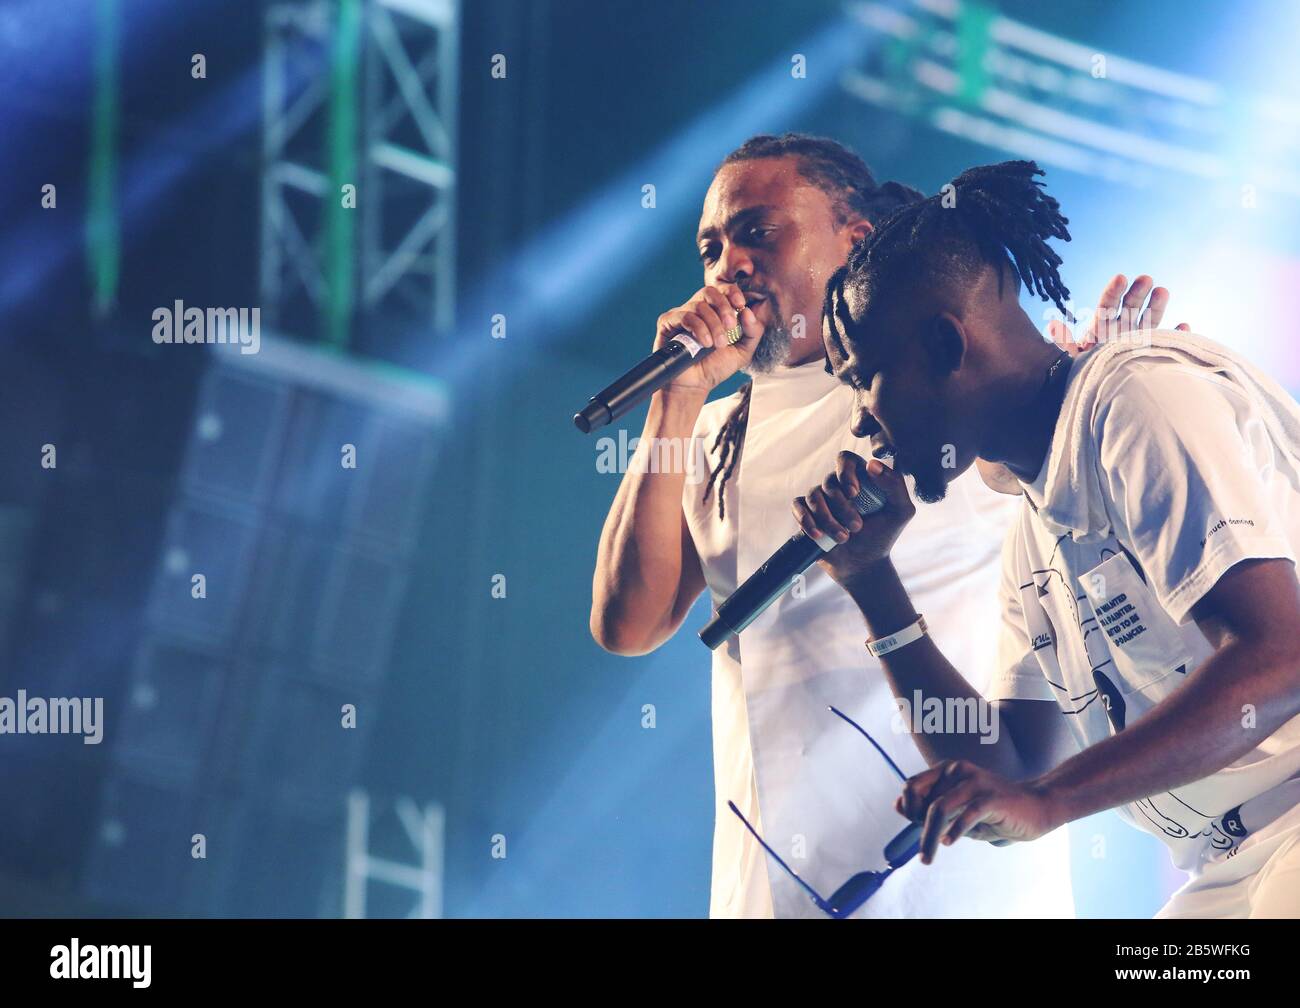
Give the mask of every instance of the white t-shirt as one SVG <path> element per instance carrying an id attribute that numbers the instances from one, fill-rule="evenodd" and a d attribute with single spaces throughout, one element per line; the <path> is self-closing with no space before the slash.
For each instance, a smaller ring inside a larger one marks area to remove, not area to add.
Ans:
<path id="1" fill-rule="evenodd" d="M 1020 516 L 1003 549 L 1001 672 L 989 689 L 989 697 L 1055 699 L 1079 747 L 1095 744 L 1136 720 L 1177 689 L 1214 650 L 1190 617 L 1191 609 L 1231 566 L 1246 558 L 1285 558 L 1294 562 L 1300 539 L 1300 473 L 1268 435 L 1257 400 L 1221 373 L 1189 362 L 1136 356 L 1118 360 L 1100 380 L 1097 410 L 1084 430 L 1058 422 L 1048 458 L 1034 483 L 1025 485 Z M 1226 857 L 1247 836 L 1296 803 L 1296 783 L 1278 786 L 1300 774 L 1300 718 L 1295 718 L 1227 768 L 1191 784 L 1131 804 L 1119 811 L 1129 822 L 1165 840 L 1178 867 L 1194 872 Z M 1097 459 L 1098 491 L 1109 519 L 1109 534 L 1095 541 L 1077 541 L 1071 533 L 1048 529 L 1038 511 L 1052 503 L 1045 498 L 1050 459 L 1059 453 Z M 1070 377 L 1071 387 L 1081 378 L 1077 359 Z"/>
<path id="2" fill-rule="evenodd" d="M 826 709 L 832 704 L 859 722 L 909 776 L 926 767 L 910 736 L 898 725 L 892 693 L 878 664 L 863 647 L 868 632 L 854 602 L 817 564 L 760 617 L 713 653 L 712 694 L 716 801 L 711 916 L 821 916 L 808 897 L 755 843 L 725 803 L 731 799 L 788 863 L 825 896 L 860 870 L 881 868 L 883 847 L 907 822 L 892 810 L 902 784 L 866 740 Z M 726 488 L 726 518 L 719 520 L 716 487 L 707 504 L 702 499 L 707 471 L 684 489 L 683 508 L 715 607 L 797 529 L 790 505 L 832 470 L 839 450 L 867 451 L 848 429 L 853 393 L 816 362 L 755 377 L 741 453 Z M 998 625 L 998 552 L 1018 500 L 986 489 L 974 471 L 958 480 L 940 505 L 922 504 L 894 550 L 895 565 L 941 646 L 978 689 L 994 674 Z M 943 850 L 930 867 L 914 862 L 893 875 L 858 914 L 871 917 L 1045 917 L 1074 915 L 1065 830 L 1032 844 L 1000 848 L 969 839 Z M 714 439 L 738 399 L 734 396 L 706 404 L 694 432 L 715 465 Z"/>

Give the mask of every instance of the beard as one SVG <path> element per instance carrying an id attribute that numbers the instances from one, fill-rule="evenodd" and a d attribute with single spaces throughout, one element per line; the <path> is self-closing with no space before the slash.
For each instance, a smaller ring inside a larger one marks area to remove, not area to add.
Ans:
<path id="1" fill-rule="evenodd" d="M 755 350 L 753 357 L 743 370 L 748 374 L 769 373 L 784 365 L 788 360 L 792 339 L 790 332 L 782 325 L 773 324 L 767 327 Z"/>
<path id="2" fill-rule="evenodd" d="M 946 497 L 947 485 L 943 470 L 937 461 L 932 465 L 918 468 L 910 465 L 904 466 L 904 472 L 912 478 L 913 490 L 917 499 L 928 504 L 938 503 Z M 936 452 L 929 455 L 937 460 L 940 455 Z M 897 466 L 899 461 L 895 455 L 893 462 Z"/>
<path id="3" fill-rule="evenodd" d="M 767 324 L 749 363 L 741 370 L 750 375 L 771 373 L 788 362 L 793 337 L 785 319 L 781 316 L 773 298 L 769 296 L 768 303 L 773 320 Z"/>
<path id="4" fill-rule="evenodd" d="M 914 473 L 914 485 L 917 498 L 924 503 L 933 504 L 942 501 L 946 496 L 947 486 L 941 477 L 930 474 L 923 474 L 919 476 Z"/>

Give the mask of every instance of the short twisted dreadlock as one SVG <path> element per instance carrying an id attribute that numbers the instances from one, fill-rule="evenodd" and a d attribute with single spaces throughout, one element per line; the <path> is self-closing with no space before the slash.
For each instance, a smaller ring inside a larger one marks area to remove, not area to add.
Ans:
<path id="1" fill-rule="evenodd" d="M 892 180 L 879 185 L 866 163 L 854 152 L 832 139 L 797 133 L 787 133 L 780 136 L 763 134 L 752 137 L 725 158 L 717 170 L 733 163 L 764 158 L 797 157 L 799 174 L 827 195 L 832 202 L 837 228 L 858 217 L 874 222 L 906 204 L 923 198 L 918 191 Z M 740 388 L 739 401 L 720 429 L 711 450 L 721 449 L 719 461 L 711 473 L 702 499 L 707 503 L 718 478 L 718 511 L 720 520 L 725 518 L 725 487 L 738 460 L 739 445 L 747 424 L 752 383 L 747 383 Z"/>
<path id="2" fill-rule="evenodd" d="M 829 280 L 824 308 L 833 339 L 849 338 L 855 327 L 843 295 L 848 290 L 879 300 L 882 291 L 892 296 L 916 287 L 934 287 L 973 279 L 985 265 L 1011 268 L 1021 281 L 1044 301 L 1049 299 L 1073 322 L 1066 305 L 1070 294 L 1058 274 L 1061 258 L 1046 242 L 1048 238 L 1071 239 L 1057 200 L 1047 194 L 1036 177 L 1044 174 L 1033 161 L 1011 161 L 969 169 L 952 181 L 951 203 L 943 193 L 899 209 L 853 247 L 848 262 Z"/>

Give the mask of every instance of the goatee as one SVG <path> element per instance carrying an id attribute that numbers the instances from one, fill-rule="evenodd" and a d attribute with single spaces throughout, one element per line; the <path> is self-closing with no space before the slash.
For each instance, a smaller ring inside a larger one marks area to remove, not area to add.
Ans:
<path id="1" fill-rule="evenodd" d="M 742 370 L 751 375 L 770 373 L 785 364 L 788 360 L 793 336 L 783 323 L 774 323 L 767 326 L 750 361 Z"/>

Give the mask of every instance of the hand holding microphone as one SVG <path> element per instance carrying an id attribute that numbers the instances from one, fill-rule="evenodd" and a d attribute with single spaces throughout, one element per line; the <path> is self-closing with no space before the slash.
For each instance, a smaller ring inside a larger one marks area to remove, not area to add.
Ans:
<path id="1" fill-rule="evenodd" d="M 697 397 L 701 403 L 710 391 L 749 363 L 765 330 L 750 306 L 764 300 L 760 294 L 743 292 L 736 284 L 725 283 L 703 287 L 690 301 L 658 317 L 653 353 L 597 394 L 574 417 L 574 424 L 585 433 L 604 427 L 649 398 L 657 390 Z"/>
<path id="2" fill-rule="evenodd" d="M 656 351 L 684 332 L 703 348 L 712 348 L 710 353 L 697 355 L 694 364 L 672 380 L 665 388 L 696 391 L 706 394 L 733 375 L 748 363 L 763 333 L 763 328 L 747 305 L 746 294 L 733 284 L 702 287 L 688 302 L 661 315 L 657 321 L 654 347 Z M 728 331 L 740 330 L 737 342 L 728 342 Z"/>
<path id="3" fill-rule="evenodd" d="M 740 633 L 786 591 L 799 575 L 823 556 L 838 551 L 837 543 L 844 540 L 823 533 L 814 527 L 805 527 L 789 539 L 718 607 L 709 623 L 699 631 L 700 639 L 711 649 L 716 649 L 732 635 Z M 846 486 L 836 481 L 835 486 L 837 508 L 843 502 L 845 521 L 860 528 L 863 521 L 886 506 L 886 497 L 870 477 L 854 475 L 852 479 L 853 494 L 845 497 Z"/>
<path id="4" fill-rule="evenodd" d="M 821 558 L 820 562 L 834 580 L 843 585 L 860 575 L 868 574 L 872 567 L 888 557 L 902 530 L 915 514 L 915 506 L 902 475 L 877 459 L 868 462 L 853 452 L 843 450 L 837 457 L 836 468 L 822 483 L 794 501 L 792 507 L 796 520 L 806 535 L 814 538 L 825 535 L 839 544 Z M 883 508 L 863 517 L 853 503 L 863 484 L 875 488 L 884 501 Z"/>

